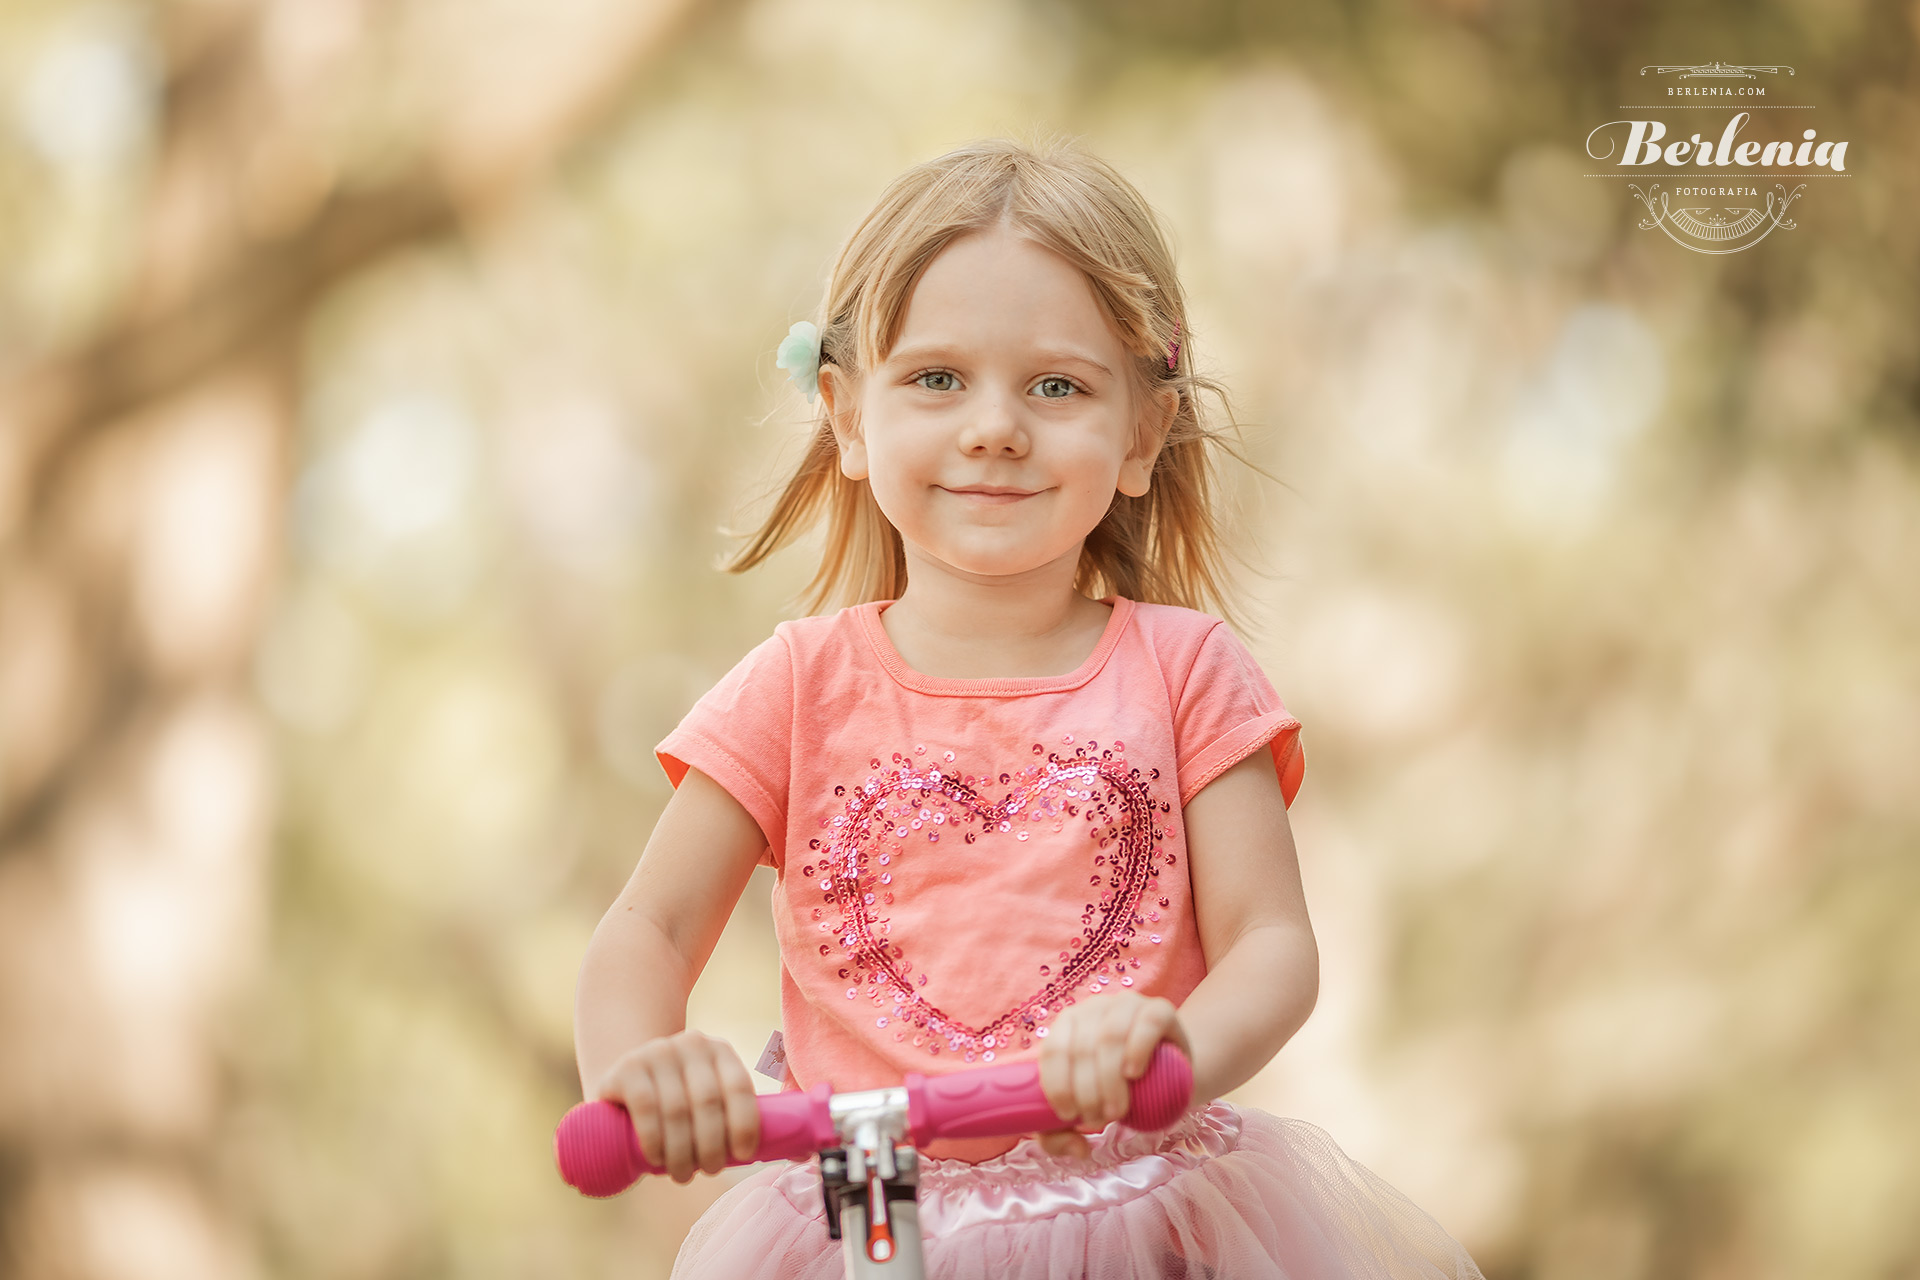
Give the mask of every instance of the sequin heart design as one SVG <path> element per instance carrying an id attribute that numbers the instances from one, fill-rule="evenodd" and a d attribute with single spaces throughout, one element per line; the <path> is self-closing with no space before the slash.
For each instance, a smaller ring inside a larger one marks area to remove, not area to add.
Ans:
<path id="1" fill-rule="evenodd" d="M 922 767 L 896 754 L 897 769 L 870 775 L 861 786 L 834 788 L 845 800 L 843 812 L 821 821 L 829 834 L 809 844 L 819 851 L 819 866 L 806 869 L 841 916 L 834 926 L 850 1000 L 863 994 L 893 1014 L 936 1057 L 943 1046 L 970 1061 L 1048 1034 L 1044 1023 L 1092 981 L 1103 985 L 1142 925 L 1141 898 L 1158 870 L 1175 862 L 1161 845 L 1171 805 L 1155 799 L 1151 787 L 1160 771 L 1130 768 L 1115 746 L 1094 756 L 1098 742 L 1087 742 L 1070 757 L 1052 755 L 1020 772 L 974 777 L 951 765 Z M 1059 963 L 1042 965 L 1043 985 L 983 1025 L 971 1025 L 929 1002 L 918 990 L 928 979 L 887 935 L 889 887 L 902 858 L 928 856 L 941 839 L 1027 841 L 1034 825 L 1071 823 L 1086 832 L 1091 897 L 1080 917 L 1078 936 L 1063 937 Z M 981 794 L 996 778 L 1006 790 L 997 802 Z M 876 1025 L 890 1024 L 883 1012 Z"/>

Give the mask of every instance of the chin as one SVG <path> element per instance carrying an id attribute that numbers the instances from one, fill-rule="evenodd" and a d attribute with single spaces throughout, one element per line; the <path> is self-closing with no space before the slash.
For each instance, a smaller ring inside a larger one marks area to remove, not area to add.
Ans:
<path id="1" fill-rule="evenodd" d="M 998 554 L 976 552 L 971 554 L 956 550 L 949 554 L 935 553 L 937 558 L 956 571 L 984 577 L 1005 578 L 1033 572 L 1053 562 L 1058 556 L 1035 557 L 1030 551 L 1023 553 L 1010 552 Z"/>
<path id="2" fill-rule="evenodd" d="M 983 577 L 1008 577 L 1041 569 L 1074 550 L 1075 543 L 1054 547 L 1047 531 L 1008 527 L 965 530 L 974 537 L 915 537 L 915 531 L 895 524 L 903 538 L 923 555 L 956 572 Z"/>

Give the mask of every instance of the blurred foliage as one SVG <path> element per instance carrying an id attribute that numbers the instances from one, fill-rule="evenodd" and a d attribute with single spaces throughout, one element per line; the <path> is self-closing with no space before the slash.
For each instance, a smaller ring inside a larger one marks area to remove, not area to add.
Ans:
<path id="1" fill-rule="evenodd" d="M 1050 125 L 1072 131 L 1134 178 L 1171 224 L 1194 307 L 1194 353 L 1233 387 L 1254 456 L 1287 486 L 1235 476 L 1255 651 L 1307 728 L 1311 778 L 1294 812 L 1325 971 L 1315 1020 L 1238 1098 L 1316 1121 L 1455 1231 L 1494 1279 L 1920 1274 L 1916 1156 L 1920 759 L 1920 262 L 1920 9 L 1893 3 L 1518 5 L 1493 0 L 981 4 L 756 0 L 714 5 L 522 0 L 12 0 L 0 28 L 0 1277 L 658 1276 L 722 1179 L 586 1203 L 551 1176 L 550 1126 L 575 1096 L 569 997 L 581 951 L 669 793 L 650 751 L 691 702 L 787 612 L 810 567 L 803 547 L 742 580 L 711 564 L 801 443 L 805 409 L 771 365 L 778 337 L 814 308 L 836 243 L 898 170 L 968 138 Z M 1787 62 L 1825 137 L 1851 139 L 1852 177 L 1810 182 L 1793 231 L 1718 259 L 1640 231 L 1622 183 L 1586 178 L 1585 131 L 1644 98 L 1646 62 Z M 688 1014 L 753 1060 L 779 1014 L 765 870 L 739 905 Z"/>

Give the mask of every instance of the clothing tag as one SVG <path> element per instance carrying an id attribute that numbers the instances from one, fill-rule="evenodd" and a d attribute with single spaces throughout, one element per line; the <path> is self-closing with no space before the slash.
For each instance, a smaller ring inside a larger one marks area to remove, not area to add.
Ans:
<path id="1" fill-rule="evenodd" d="M 776 1028 L 771 1035 L 756 1066 L 758 1072 L 784 1085 L 787 1077 L 787 1068 L 782 1031 Z"/>

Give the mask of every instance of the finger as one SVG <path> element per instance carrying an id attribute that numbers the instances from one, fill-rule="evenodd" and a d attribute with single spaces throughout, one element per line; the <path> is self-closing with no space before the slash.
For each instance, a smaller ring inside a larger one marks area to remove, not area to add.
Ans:
<path id="1" fill-rule="evenodd" d="M 681 1076 L 681 1066 L 676 1056 L 652 1066 L 651 1075 L 659 1103 L 663 1140 L 665 1172 L 678 1184 L 690 1181 L 694 1170 L 692 1129 L 689 1100 Z"/>
<path id="2" fill-rule="evenodd" d="M 715 1175 L 727 1166 L 726 1112 L 722 1086 L 712 1047 L 703 1044 L 689 1047 L 684 1059 L 683 1078 L 688 1095 L 693 1146 L 693 1160 L 702 1172 Z"/>
<path id="3" fill-rule="evenodd" d="M 1090 1153 L 1090 1145 L 1084 1136 L 1074 1130 L 1068 1129 L 1048 1132 L 1040 1136 L 1040 1144 L 1043 1150 L 1056 1157 L 1073 1157 L 1086 1158 Z"/>
<path id="4" fill-rule="evenodd" d="M 1040 1081 L 1045 1098 L 1061 1121 L 1070 1123 L 1078 1117 L 1072 1074 L 1072 1042 L 1071 1019 L 1061 1018 L 1052 1026 L 1052 1035 L 1044 1041 L 1039 1060 Z"/>
<path id="5" fill-rule="evenodd" d="M 1091 1025 L 1076 1032 L 1073 1048 L 1073 1077 L 1077 1121 L 1084 1126 L 1101 1127 L 1105 1122 L 1099 1119 L 1101 1103 L 1101 1085 L 1099 1080 L 1098 1025 Z"/>
<path id="6" fill-rule="evenodd" d="M 637 1064 L 611 1082 L 611 1092 L 603 1091 L 602 1096 L 624 1104 L 633 1125 L 642 1155 L 650 1166 L 656 1169 L 664 1167 L 664 1140 L 658 1105 L 658 1098 L 649 1073 L 643 1064 Z"/>
<path id="7" fill-rule="evenodd" d="M 1174 1016 L 1174 1007 L 1169 1000 L 1156 999 L 1147 1003 L 1133 1021 L 1126 1044 L 1123 1068 L 1123 1073 L 1128 1080 L 1137 1080 L 1144 1076 L 1154 1051 L 1162 1039 L 1170 1038 L 1170 1032 L 1177 1028 L 1177 1020 Z"/>
<path id="8" fill-rule="evenodd" d="M 759 1108 L 752 1080 L 738 1054 L 727 1045 L 716 1057 L 725 1096 L 728 1139 L 734 1160 L 743 1163 L 751 1161 L 757 1152 L 760 1130 Z"/>
<path id="9" fill-rule="evenodd" d="M 1171 1040 L 1190 1061 L 1193 1056 L 1193 1049 L 1186 1031 L 1178 1015 L 1178 1011 L 1175 1007 L 1170 1014 L 1168 1032 L 1164 1038 Z"/>
<path id="10" fill-rule="evenodd" d="M 1094 1047 L 1097 1079 L 1100 1091 L 1099 1119 L 1103 1124 L 1124 1117 L 1130 1105 L 1129 1087 L 1122 1071 L 1126 1047 L 1134 1019 L 1131 1014 L 1123 1013 L 1104 1020 Z"/>

